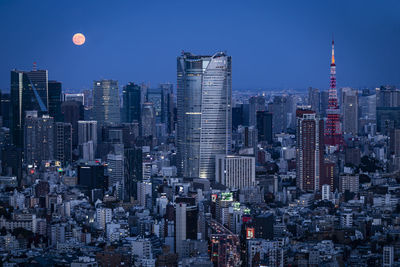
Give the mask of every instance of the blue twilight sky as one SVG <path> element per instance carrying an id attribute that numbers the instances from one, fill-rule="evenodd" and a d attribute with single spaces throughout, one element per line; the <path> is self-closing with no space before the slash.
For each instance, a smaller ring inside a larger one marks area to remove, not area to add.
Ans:
<path id="1" fill-rule="evenodd" d="M 224 1 L 216 0 L 108 0 L 0 0 L 0 89 L 9 90 L 10 70 L 14 68 L 28 70 L 32 68 L 32 64 L 35 60 L 40 68 L 49 70 L 49 79 L 62 80 L 64 90 L 91 88 L 93 80 L 102 78 L 117 79 L 122 85 L 129 81 L 149 83 L 153 86 L 166 81 L 176 82 L 176 58 L 183 50 L 195 53 L 212 54 L 219 50 L 227 51 L 233 58 L 233 89 L 254 89 L 287 88 L 302 89 L 310 86 L 326 89 L 329 84 L 329 69 L 332 33 L 334 34 L 336 47 L 337 79 L 338 86 L 368 87 L 390 84 L 400 85 L 400 0 L 337 0 L 333 1 L 283 0 L 279 1 L 257 0 Z M 77 32 L 83 32 L 88 40 L 80 48 L 72 43 L 72 35 Z"/>

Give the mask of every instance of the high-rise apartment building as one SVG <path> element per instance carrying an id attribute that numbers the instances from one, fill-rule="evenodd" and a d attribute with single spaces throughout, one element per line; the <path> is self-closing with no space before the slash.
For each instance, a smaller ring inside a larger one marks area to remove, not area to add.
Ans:
<path id="1" fill-rule="evenodd" d="M 232 88 L 231 81 L 231 57 L 222 52 L 218 52 L 212 56 L 197 56 L 190 53 L 183 53 L 177 60 L 177 133 L 178 167 L 180 174 L 186 177 L 196 177 L 214 180 L 215 172 L 215 155 L 220 154 L 228 154 L 231 147 L 232 118 L 231 113 L 232 108 L 231 103 Z"/>
<path id="2" fill-rule="evenodd" d="M 296 159 L 296 163 L 297 179 L 296 177 L 297 186 L 300 190 L 307 191 L 320 191 L 320 181 L 324 160 L 323 155 L 324 151 L 323 132 L 324 134 L 323 120 L 317 117 L 315 111 L 306 108 L 302 108 L 297 110 Z"/>
<path id="3" fill-rule="evenodd" d="M 119 93 L 118 82 L 113 80 L 101 80 L 99 81 L 94 81 L 93 95 L 94 101 L 94 118 L 98 123 L 99 125 L 108 124 L 117 124 L 121 122 L 120 117 L 120 106 Z"/>

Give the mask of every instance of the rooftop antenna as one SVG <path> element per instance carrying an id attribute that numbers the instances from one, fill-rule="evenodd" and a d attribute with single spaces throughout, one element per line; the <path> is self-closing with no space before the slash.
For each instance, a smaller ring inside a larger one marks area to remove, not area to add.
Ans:
<path id="1" fill-rule="evenodd" d="M 37 63 L 35 62 L 33 62 L 33 71 L 37 71 Z"/>

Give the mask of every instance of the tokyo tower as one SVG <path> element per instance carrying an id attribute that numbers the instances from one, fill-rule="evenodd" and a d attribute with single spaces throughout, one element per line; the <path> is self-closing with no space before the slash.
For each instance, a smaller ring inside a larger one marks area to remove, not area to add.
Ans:
<path id="1" fill-rule="evenodd" d="M 332 56 L 330 68 L 330 84 L 328 104 L 327 114 L 327 118 L 325 130 L 325 145 L 338 146 L 341 144 L 341 138 L 342 136 L 340 124 L 340 111 L 338 101 L 336 86 L 336 67 L 334 53 L 334 42 L 332 39 Z"/>

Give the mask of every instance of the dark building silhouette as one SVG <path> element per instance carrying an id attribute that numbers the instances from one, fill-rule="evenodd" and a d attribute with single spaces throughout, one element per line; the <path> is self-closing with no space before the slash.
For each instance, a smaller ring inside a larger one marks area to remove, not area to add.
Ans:
<path id="1" fill-rule="evenodd" d="M 377 122 L 377 131 L 385 135 L 387 135 L 390 131 L 392 129 L 400 128 L 400 107 L 377 107 L 376 110 L 377 116 L 376 114 Z"/>
<path id="2" fill-rule="evenodd" d="M 2 93 L 0 102 L 1 104 L 1 110 L 0 110 L 2 118 L 3 126 L 9 128 L 10 128 L 10 115 L 11 107 L 10 94 L 6 94 Z"/>
<path id="3" fill-rule="evenodd" d="M 268 143 L 272 143 L 272 123 L 273 117 L 272 119 L 273 114 L 265 111 L 257 111 L 257 121 L 258 137 L 258 141 L 267 141 Z"/>
<path id="4" fill-rule="evenodd" d="M 232 128 L 235 130 L 237 130 L 239 125 L 243 125 L 244 124 L 243 115 L 243 105 L 239 105 L 238 107 L 233 107 L 232 110 Z"/>
<path id="5" fill-rule="evenodd" d="M 137 198 L 137 183 L 141 181 L 143 176 L 142 157 L 142 149 L 133 147 L 134 148 L 129 148 L 124 150 L 125 156 L 124 164 L 125 170 L 124 169 L 125 180 L 125 184 L 126 194 L 128 199 L 132 197 Z"/>
<path id="6" fill-rule="evenodd" d="M 70 123 L 72 127 L 72 144 L 73 148 L 77 147 L 78 145 L 78 121 L 80 120 L 84 120 L 84 109 L 83 104 L 77 101 L 65 101 L 67 102 L 63 102 L 61 106 L 61 110 L 63 117 L 65 123 Z"/>
<path id="7" fill-rule="evenodd" d="M 272 213 L 265 213 L 267 214 L 262 214 L 257 216 L 254 218 L 255 234 L 256 238 L 261 238 L 269 240 L 273 240 L 273 235 L 274 233 L 273 229 L 274 221 L 274 217 Z"/>
<path id="8" fill-rule="evenodd" d="M 11 113 L 11 130 L 13 138 L 13 142 L 17 147 L 22 148 L 23 146 L 23 134 L 25 118 L 25 112 L 28 111 L 34 110 L 38 111 L 38 117 L 48 112 L 48 75 L 47 70 L 22 71 L 14 70 L 11 73 L 11 97 L 10 99 L 12 104 Z"/>
<path id="9" fill-rule="evenodd" d="M 62 166 L 66 166 L 71 163 L 72 163 L 72 126 L 70 123 L 56 122 L 54 128 L 55 132 L 54 137 L 55 138 L 54 143 L 55 146 L 54 151 L 55 155 L 54 158 L 62 163 Z"/>
<path id="10" fill-rule="evenodd" d="M 90 191 L 91 190 L 96 188 L 101 189 L 99 188 L 104 188 L 105 184 L 106 177 L 105 176 L 105 166 L 99 163 L 98 163 L 92 162 L 94 163 L 87 163 L 79 164 L 78 167 L 78 184 L 84 187 Z"/>
<path id="11" fill-rule="evenodd" d="M 123 93 L 122 91 L 123 98 L 122 121 L 125 122 L 130 123 L 134 121 L 140 122 L 141 116 L 141 86 L 138 85 L 133 83 L 134 82 L 129 82 L 128 84 L 123 87 Z"/>
<path id="12" fill-rule="evenodd" d="M 49 81 L 48 84 L 48 102 L 49 100 L 48 108 L 48 112 L 50 116 L 54 118 L 54 121 L 59 122 L 63 121 L 62 120 L 61 108 L 62 88 L 62 83 L 57 81 Z"/>

